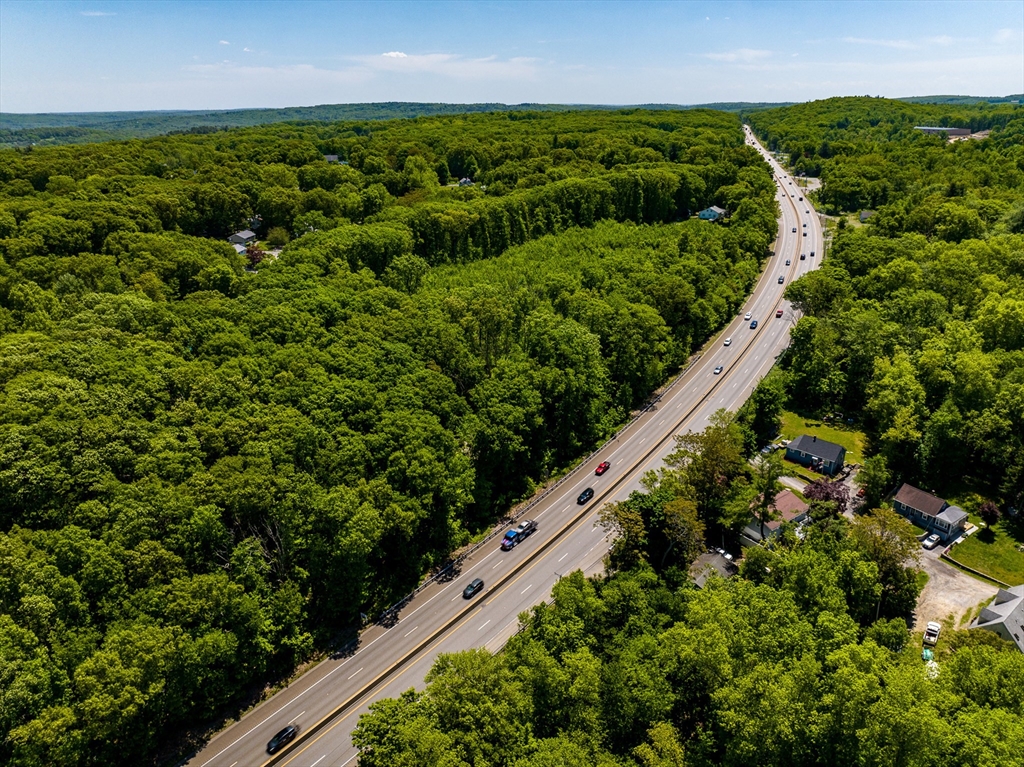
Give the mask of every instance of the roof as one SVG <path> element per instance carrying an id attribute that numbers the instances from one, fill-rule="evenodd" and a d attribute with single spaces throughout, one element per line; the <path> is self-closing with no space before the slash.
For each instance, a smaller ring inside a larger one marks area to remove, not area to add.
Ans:
<path id="1" fill-rule="evenodd" d="M 700 555 L 691 566 L 689 571 L 698 587 L 703 587 L 708 580 L 715 575 L 725 578 L 731 577 L 739 571 L 737 565 L 718 551 L 711 551 Z"/>
<path id="2" fill-rule="evenodd" d="M 234 236 L 247 239 L 256 237 L 256 235 L 253 231 L 249 230 L 245 230 L 236 232 Z"/>
<path id="3" fill-rule="evenodd" d="M 778 493 L 773 504 L 773 509 L 779 518 L 764 522 L 766 535 L 776 531 L 785 523 L 798 521 L 804 518 L 810 506 L 790 490 L 786 489 Z M 757 541 L 761 539 L 760 532 L 760 521 L 756 518 L 752 518 L 743 531 L 748 538 Z"/>
<path id="4" fill-rule="evenodd" d="M 801 435 L 791 442 L 787 447 L 787 449 L 805 453 L 832 462 L 837 462 L 845 450 L 841 445 L 823 440 L 807 435 Z"/>
<path id="5" fill-rule="evenodd" d="M 903 484 L 894 497 L 895 500 L 930 517 L 934 517 L 941 513 L 946 506 L 945 500 L 908 484 Z"/>
<path id="6" fill-rule="evenodd" d="M 715 206 L 711 206 L 707 209 L 717 213 L 720 215 L 725 215 L 727 211 L 721 207 Z"/>
<path id="7" fill-rule="evenodd" d="M 247 248 L 243 245 L 239 244 L 233 244 L 232 246 L 238 254 L 243 254 L 247 252 Z"/>
<path id="8" fill-rule="evenodd" d="M 338 162 L 338 155 L 334 154 L 326 154 L 322 157 L 329 163 L 334 162 Z"/>
<path id="9" fill-rule="evenodd" d="M 936 515 L 936 519 L 955 525 L 968 518 L 968 513 L 956 505 L 951 505 L 944 509 L 943 511 Z"/>
<path id="10" fill-rule="evenodd" d="M 1003 624 L 1009 632 L 1017 638 L 1016 644 L 1024 651 L 1024 585 L 1019 585 L 1005 589 L 1000 589 L 992 603 L 983 608 L 976 622 L 976 627 L 983 628 L 989 628 L 995 624 Z"/>

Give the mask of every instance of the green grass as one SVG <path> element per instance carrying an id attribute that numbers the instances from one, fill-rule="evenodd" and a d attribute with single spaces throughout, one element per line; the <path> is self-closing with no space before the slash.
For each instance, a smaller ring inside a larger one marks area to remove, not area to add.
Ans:
<path id="1" fill-rule="evenodd" d="M 862 463 L 865 440 L 865 435 L 853 426 L 836 423 L 826 423 L 817 418 L 805 417 L 791 411 L 782 411 L 782 437 L 788 439 L 794 439 L 802 434 L 814 436 L 841 445 L 846 448 L 846 463 Z"/>
<path id="2" fill-rule="evenodd" d="M 1003 519 L 992 527 L 982 529 L 955 547 L 950 553 L 953 558 L 965 565 L 1011 585 L 1024 583 L 1024 553 L 1016 549 L 1017 544 L 1024 544 L 1024 522 Z M 971 514 L 971 521 L 975 524 L 979 524 L 978 518 Z"/>

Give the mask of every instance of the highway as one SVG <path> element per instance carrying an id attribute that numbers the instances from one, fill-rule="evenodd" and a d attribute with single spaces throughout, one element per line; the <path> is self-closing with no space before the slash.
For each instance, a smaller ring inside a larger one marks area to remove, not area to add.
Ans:
<path id="1" fill-rule="evenodd" d="M 639 487 L 642 474 L 658 468 L 675 446 L 674 435 L 704 429 L 711 415 L 720 408 L 737 410 L 788 343 L 788 333 L 797 316 L 781 295 L 788 283 L 817 266 L 823 253 L 823 231 L 810 203 L 797 199 L 804 193 L 744 128 L 747 142 L 757 148 L 774 169 L 781 212 L 776 249 L 740 313 L 706 348 L 702 356 L 674 381 L 657 402 L 548 494 L 529 513 L 539 529 L 509 552 L 500 551 L 498 538 L 471 554 L 451 581 L 430 583 L 403 606 L 394 623 L 370 626 L 361 633 L 357 649 L 349 655 L 326 660 L 213 738 L 189 763 L 192 767 L 257 767 L 268 764 L 296 767 L 354 767 L 358 756 L 350 737 L 359 717 L 375 699 L 395 696 L 409 688 L 423 689 L 425 676 L 437 655 L 481 646 L 497 652 L 518 629 L 518 614 L 547 598 L 558 577 L 581 568 L 588 576 L 600 571 L 610 543 L 607 534 L 596 523 L 597 513 L 606 502 L 623 499 Z M 266 744 L 276 732 L 292 722 L 300 728 L 299 738 L 272 758 L 266 753 Z M 474 599 L 463 599 L 463 587 L 477 576 L 486 586 Z M 590 486 L 595 496 L 584 505 L 577 504 L 577 495 Z M 609 461 L 612 467 L 601 477 L 593 472 L 601 461 Z M 755 330 L 743 316 L 748 312 L 759 322 Z"/>

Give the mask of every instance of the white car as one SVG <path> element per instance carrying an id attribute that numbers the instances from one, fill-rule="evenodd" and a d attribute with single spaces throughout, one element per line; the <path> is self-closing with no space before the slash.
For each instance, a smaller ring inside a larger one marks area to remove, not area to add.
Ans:
<path id="1" fill-rule="evenodd" d="M 940 541 L 940 536 L 937 534 L 932 534 L 926 538 L 923 544 L 925 549 L 933 549 Z"/>
<path id="2" fill-rule="evenodd" d="M 752 314 L 751 312 L 747 312 L 744 317 L 744 320 L 750 320 L 752 316 Z"/>
<path id="3" fill-rule="evenodd" d="M 924 644 L 934 646 L 937 642 L 941 629 L 941 625 L 936 622 L 929 622 L 926 627 L 923 639 Z"/>
<path id="4" fill-rule="evenodd" d="M 724 339 L 723 345 L 726 346 L 730 346 L 732 342 L 732 341 L 731 337 L 728 337 Z"/>

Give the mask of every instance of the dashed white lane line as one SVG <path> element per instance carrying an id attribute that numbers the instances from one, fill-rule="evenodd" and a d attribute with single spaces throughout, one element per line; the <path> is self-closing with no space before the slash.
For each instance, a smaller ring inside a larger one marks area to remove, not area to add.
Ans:
<path id="1" fill-rule="evenodd" d="M 558 562 L 560 562 L 563 560 L 568 556 L 568 552 L 566 552 L 566 553 L 562 555 L 563 556 L 559 558 Z"/>
<path id="2" fill-rule="evenodd" d="M 617 465 L 621 464 L 624 459 L 618 459 L 620 460 L 616 461 L 616 465 Z"/>
<path id="3" fill-rule="evenodd" d="M 492 570 L 495 569 L 503 563 L 499 562 L 492 567 Z"/>
<path id="4" fill-rule="evenodd" d="M 485 623 L 478 628 L 478 631 L 483 630 L 491 621 L 489 618 Z"/>
<path id="5" fill-rule="evenodd" d="M 360 667 L 358 670 L 348 677 L 349 681 L 350 680 L 362 671 L 364 667 Z"/>
<path id="6" fill-rule="evenodd" d="M 526 593 L 531 587 L 532 589 L 532 584 L 528 584 L 521 592 L 521 595 Z"/>
<path id="7" fill-rule="evenodd" d="M 641 445 L 646 441 L 646 437 L 642 439 L 641 439 L 639 443 L 637 444 Z"/>
<path id="8" fill-rule="evenodd" d="M 320 763 L 325 757 L 326 759 L 326 754 L 324 754 L 318 759 L 314 762 L 312 763 L 311 767 L 316 767 L 316 765 Z"/>
<path id="9" fill-rule="evenodd" d="M 358 751 L 357 753 L 344 762 L 341 766 L 341 767 L 345 767 L 356 758 L 359 754 Z"/>
<path id="10" fill-rule="evenodd" d="M 406 637 L 407 637 L 412 634 L 412 633 L 418 629 L 418 626 L 416 626 L 404 635 Z"/>
<path id="11" fill-rule="evenodd" d="M 568 504 L 562 511 L 563 513 L 571 508 L 571 504 Z"/>

